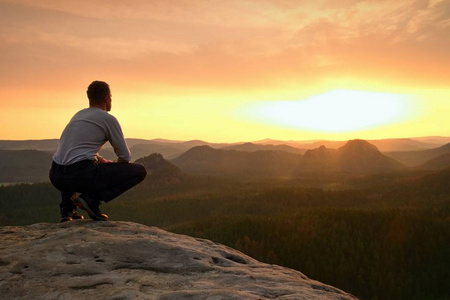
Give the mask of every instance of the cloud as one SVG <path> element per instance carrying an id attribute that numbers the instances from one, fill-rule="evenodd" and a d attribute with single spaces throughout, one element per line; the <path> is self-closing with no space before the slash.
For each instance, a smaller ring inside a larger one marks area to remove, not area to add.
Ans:
<path id="1" fill-rule="evenodd" d="M 351 0 L 293 1 L 289 0 L 277 1 L 266 0 L 194 1 L 179 0 L 169 1 L 91 1 L 16 0 L 0 2 L 0 48 L 3 54 L 0 62 L 9 69 L 0 73 L 0 77 L 11 82 L 29 74 L 26 70 L 35 70 L 33 76 L 47 71 L 60 77 L 62 67 L 73 72 L 95 72 L 96 68 L 102 67 L 117 73 L 126 70 L 129 81 L 144 77 L 172 84 L 212 84 L 216 86 L 274 84 L 287 80 L 309 83 L 313 80 L 340 75 L 384 79 L 388 73 L 393 75 L 390 79 L 421 78 L 429 83 L 438 79 L 448 83 L 450 78 L 443 76 L 443 69 L 448 67 L 448 56 L 446 52 L 450 45 L 448 34 L 450 8 L 447 1 L 357 1 Z"/>

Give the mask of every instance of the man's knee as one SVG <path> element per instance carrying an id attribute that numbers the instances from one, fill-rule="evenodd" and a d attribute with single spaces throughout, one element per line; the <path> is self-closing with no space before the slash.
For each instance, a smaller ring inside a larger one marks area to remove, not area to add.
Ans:
<path id="1" fill-rule="evenodd" d="M 147 172 L 145 168 L 142 164 L 137 163 L 133 163 L 133 165 L 135 165 L 136 172 L 138 177 L 139 177 L 143 180 L 144 180 L 147 174 Z"/>

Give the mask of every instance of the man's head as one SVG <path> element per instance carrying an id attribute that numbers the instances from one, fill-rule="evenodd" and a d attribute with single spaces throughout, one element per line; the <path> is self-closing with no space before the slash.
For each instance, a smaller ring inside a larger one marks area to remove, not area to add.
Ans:
<path id="1" fill-rule="evenodd" d="M 97 107 L 102 109 L 106 111 L 110 111 L 111 109 L 111 93 L 109 85 L 105 82 L 101 81 L 93 81 L 89 86 L 88 85 L 87 94 L 89 101 L 91 107 Z"/>

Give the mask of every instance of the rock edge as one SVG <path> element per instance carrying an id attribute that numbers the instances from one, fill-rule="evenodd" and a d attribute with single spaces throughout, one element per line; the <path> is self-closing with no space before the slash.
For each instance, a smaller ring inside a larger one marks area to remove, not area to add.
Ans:
<path id="1" fill-rule="evenodd" d="M 261 263 L 236 250 L 210 241 L 167 232 L 157 228 L 130 222 L 109 221 L 105 222 L 85 221 L 81 220 L 59 224 L 41 223 L 23 227 L 4 226 L 0 228 L 0 293 L 3 299 L 140 299 L 203 299 L 207 300 L 238 299 L 357 299 L 351 295 L 331 286 L 310 279 L 298 271 L 278 266 Z"/>

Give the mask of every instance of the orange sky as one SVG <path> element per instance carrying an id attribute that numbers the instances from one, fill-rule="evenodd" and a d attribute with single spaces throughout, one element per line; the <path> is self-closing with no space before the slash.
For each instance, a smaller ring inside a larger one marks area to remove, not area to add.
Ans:
<path id="1" fill-rule="evenodd" d="M 267 138 L 290 140 L 412 137 L 436 135 L 450 136 L 450 4 L 450 0 L 434 1 L 274 0 L 193 0 L 149 1 L 137 0 L 118 1 L 74 0 L 0 0 L 0 139 L 33 139 L 58 138 L 67 122 L 75 112 L 87 106 L 85 91 L 91 80 L 104 80 L 110 84 L 113 96 L 112 114 L 118 118 L 126 136 L 135 138 L 200 139 L 213 142 L 252 141 Z"/>

